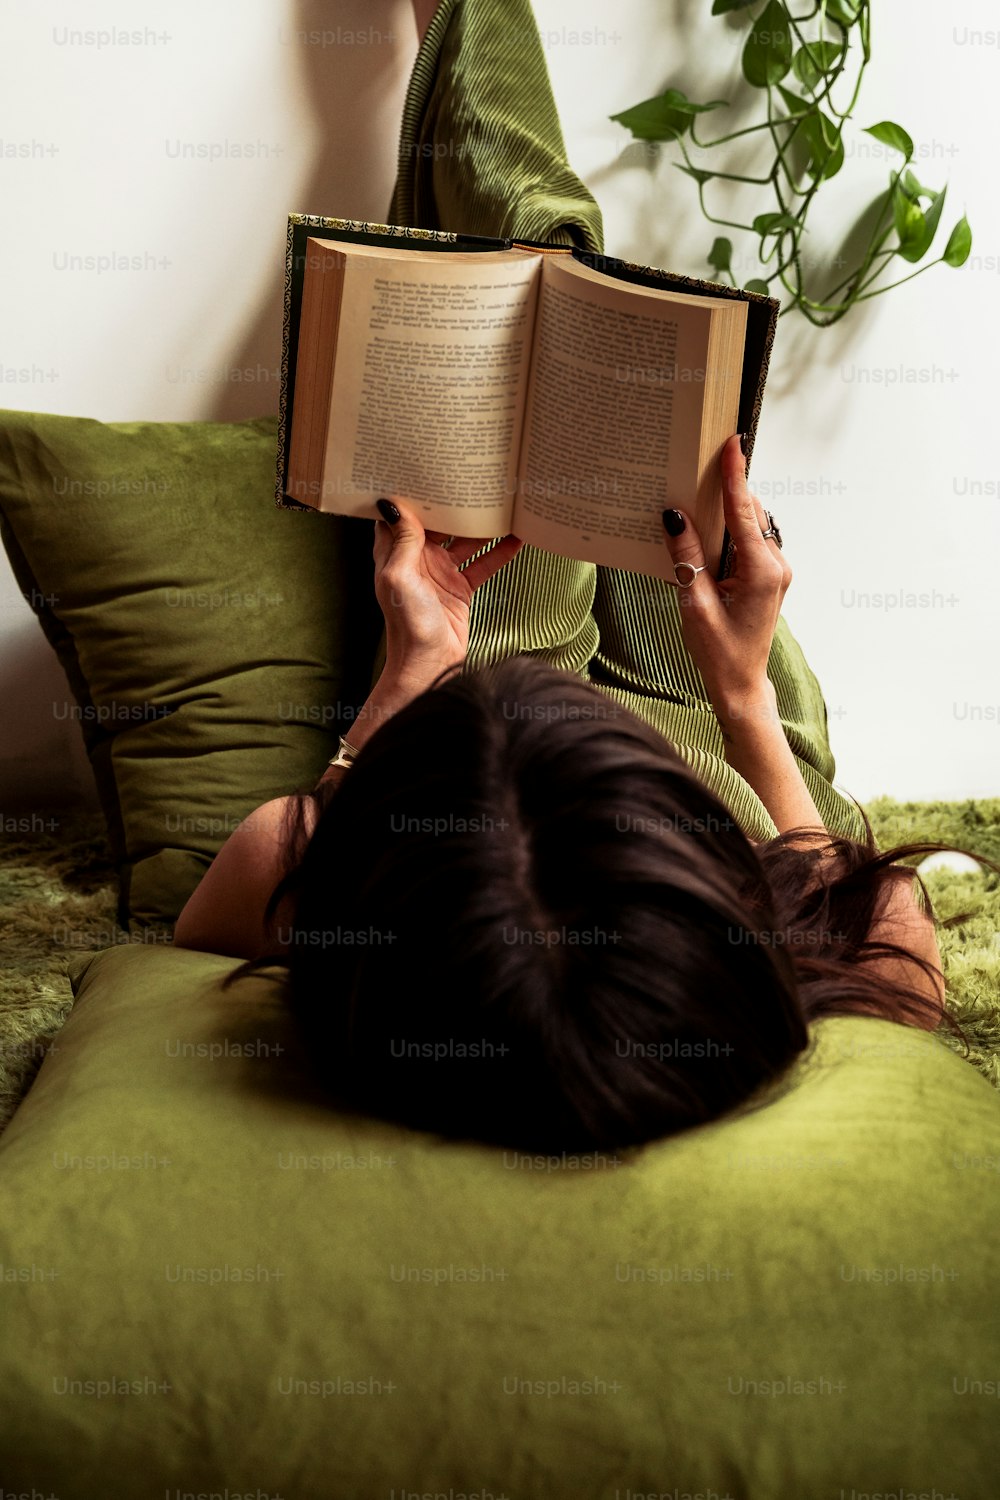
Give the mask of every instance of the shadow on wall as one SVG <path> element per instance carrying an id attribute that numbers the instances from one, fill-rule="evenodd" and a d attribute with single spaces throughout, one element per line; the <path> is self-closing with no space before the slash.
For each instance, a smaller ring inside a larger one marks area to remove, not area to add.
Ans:
<path id="1" fill-rule="evenodd" d="M 291 24 L 297 36 L 292 50 L 297 60 L 302 89 L 314 118 L 318 147 L 312 173 L 303 188 L 295 188 L 296 202 L 274 204 L 275 217 L 283 226 L 288 211 L 383 220 L 387 212 L 393 187 L 403 91 L 418 47 L 411 0 L 306 0 L 296 0 Z M 280 364 L 284 241 L 282 232 L 280 251 L 266 296 L 255 312 L 248 311 L 247 332 L 233 352 L 229 362 L 236 368 L 276 367 Z M 276 386 L 265 389 L 226 383 L 206 416 L 213 420 L 237 420 L 277 412 Z M 388 176 L 386 148 L 391 141 Z"/>
<path id="2" fill-rule="evenodd" d="M 25 807 L 98 806 L 96 790 L 85 751 L 75 701 L 58 659 L 38 625 L 27 618 L 23 629 L 7 643 L 0 665 L 0 702 L 17 705 L 16 715 L 9 716 L 4 733 L 3 780 L 15 810 Z"/>

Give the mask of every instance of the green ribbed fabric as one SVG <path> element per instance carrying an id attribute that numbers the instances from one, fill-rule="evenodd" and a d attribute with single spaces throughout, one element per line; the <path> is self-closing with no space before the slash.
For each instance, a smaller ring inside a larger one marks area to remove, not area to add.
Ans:
<path id="1" fill-rule="evenodd" d="M 568 165 L 562 132 L 535 19 L 528 0 L 441 0 L 415 62 L 406 98 L 400 136 L 399 169 L 390 221 L 411 226 L 602 248 L 603 234 L 600 206 Z"/>
<path id="2" fill-rule="evenodd" d="M 751 838 L 765 840 L 775 835 L 775 825 L 754 790 L 725 760 L 722 738 L 702 679 L 682 641 L 681 592 L 659 579 L 598 567 L 593 611 L 601 642 L 589 667 L 590 679 L 652 725 L 672 742 L 728 807 Z M 856 806 L 832 786 L 835 765 L 828 738 L 826 708 L 821 689 L 784 618 L 778 622 L 769 658 L 768 674 L 775 687 L 778 710 L 787 739 L 824 823 L 833 831 L 860 838 L 863 824 Z"/>
<path id="3" fill-rule="evenodd" d="M 441 0 L 415 61 L 405 102 L 399 145 L 399 171 L 388 219 L 398 225 L 528 239 L 603 251 L 603 224 L 597 203 L 569 165 L 541 42 L 529 0 Z M 576 562 L 525 546 L 515 561 L 476 593 L 472 611 L 469 658 L 472 666 L 526 653 L 587 677 L 659 730 L 685 756 L 753 839 L 773 838 L 776 827 L 757 795 L 724 760 L 722 740 L 702 680 L 683 645 L 677 590 L 657 580 Z M 825 704 L 817 682 L 786 624 L 780 621 L 768 665 L 786 735 L 825 823 L 832 830 L 857 836 L 862 825 L 853 804 L 830 785 L 835 766 L 828 741 Z"/>

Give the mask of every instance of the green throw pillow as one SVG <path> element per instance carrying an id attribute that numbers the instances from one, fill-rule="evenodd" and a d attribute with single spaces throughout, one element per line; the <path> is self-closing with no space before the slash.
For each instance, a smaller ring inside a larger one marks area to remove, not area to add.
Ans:
<path id="1" fill-rule="evenodd" d="M 932 1036 L 869 1018 L 832 1018 L 816 1027 L 817 1048 L 766 1106 L 617 1157 L 553 1159 L 435 1138 L 332 1108 L 318 1093 L 273 977 L 249 978 L 220 993 L 232 960 L 135 942 L 76 963 L 77 1002 L 29 1095 L 0 1141 L 0 1469 L 6 1490 L 81 1500 L 146 1500 L 176 1493 L 283 1496 L 287 1500 L 385 1500 L 416 1495 L 612 1500 L 643 1495 L 810 1500 L 905 1494 L 987 1500 L 999 1474 L 1000 1102 L 985 1080 Z"/>
<path id="2" fill-rule="evenodd" d="M 141 925 L 174 920 L 212 858 L 238 822 L 264 800 L 314 783 L 367 692 L 382 625 L 372 589 L 371 527 L 365 522 L 279 510 L 273 503 L 276 421 L 103 424 L 94 420 L 15 412 L 0 413 L 0 530 L 17 578 L 63 664 L 76 701 L 53 704 L 53 714 L 80 720 L 121 874 L 121 920 Z"/>

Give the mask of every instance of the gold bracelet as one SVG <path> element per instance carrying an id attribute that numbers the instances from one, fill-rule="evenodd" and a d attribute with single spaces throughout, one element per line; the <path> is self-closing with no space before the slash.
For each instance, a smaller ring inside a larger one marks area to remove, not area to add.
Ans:
<path id="1" fill-rule="evenodd" d="M 328 767 L 341 767 L 348 768 L 353 765 L 359 752 L 342 735 L 339 740 L 339 749 L 337 755 L 328 762 Z"/>

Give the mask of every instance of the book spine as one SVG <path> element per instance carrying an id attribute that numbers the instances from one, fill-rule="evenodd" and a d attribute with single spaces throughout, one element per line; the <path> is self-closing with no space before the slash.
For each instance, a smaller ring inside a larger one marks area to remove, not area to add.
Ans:
<path id="1" fill-rule="evenodd" d="M 286 230 L 286 245 L 283 296 L 282 337 L 280 369 L 278 430 L 277 439 L 275 503 L 282 508 L 304 509 L 301 505 L 290 503 L 286 497 L 286 483 L 288 456 L 287 445 L 287 422 L 288 416 L 292 293 L 294 252 L 294 229 L 297 216 L 289 215 Z"/>

